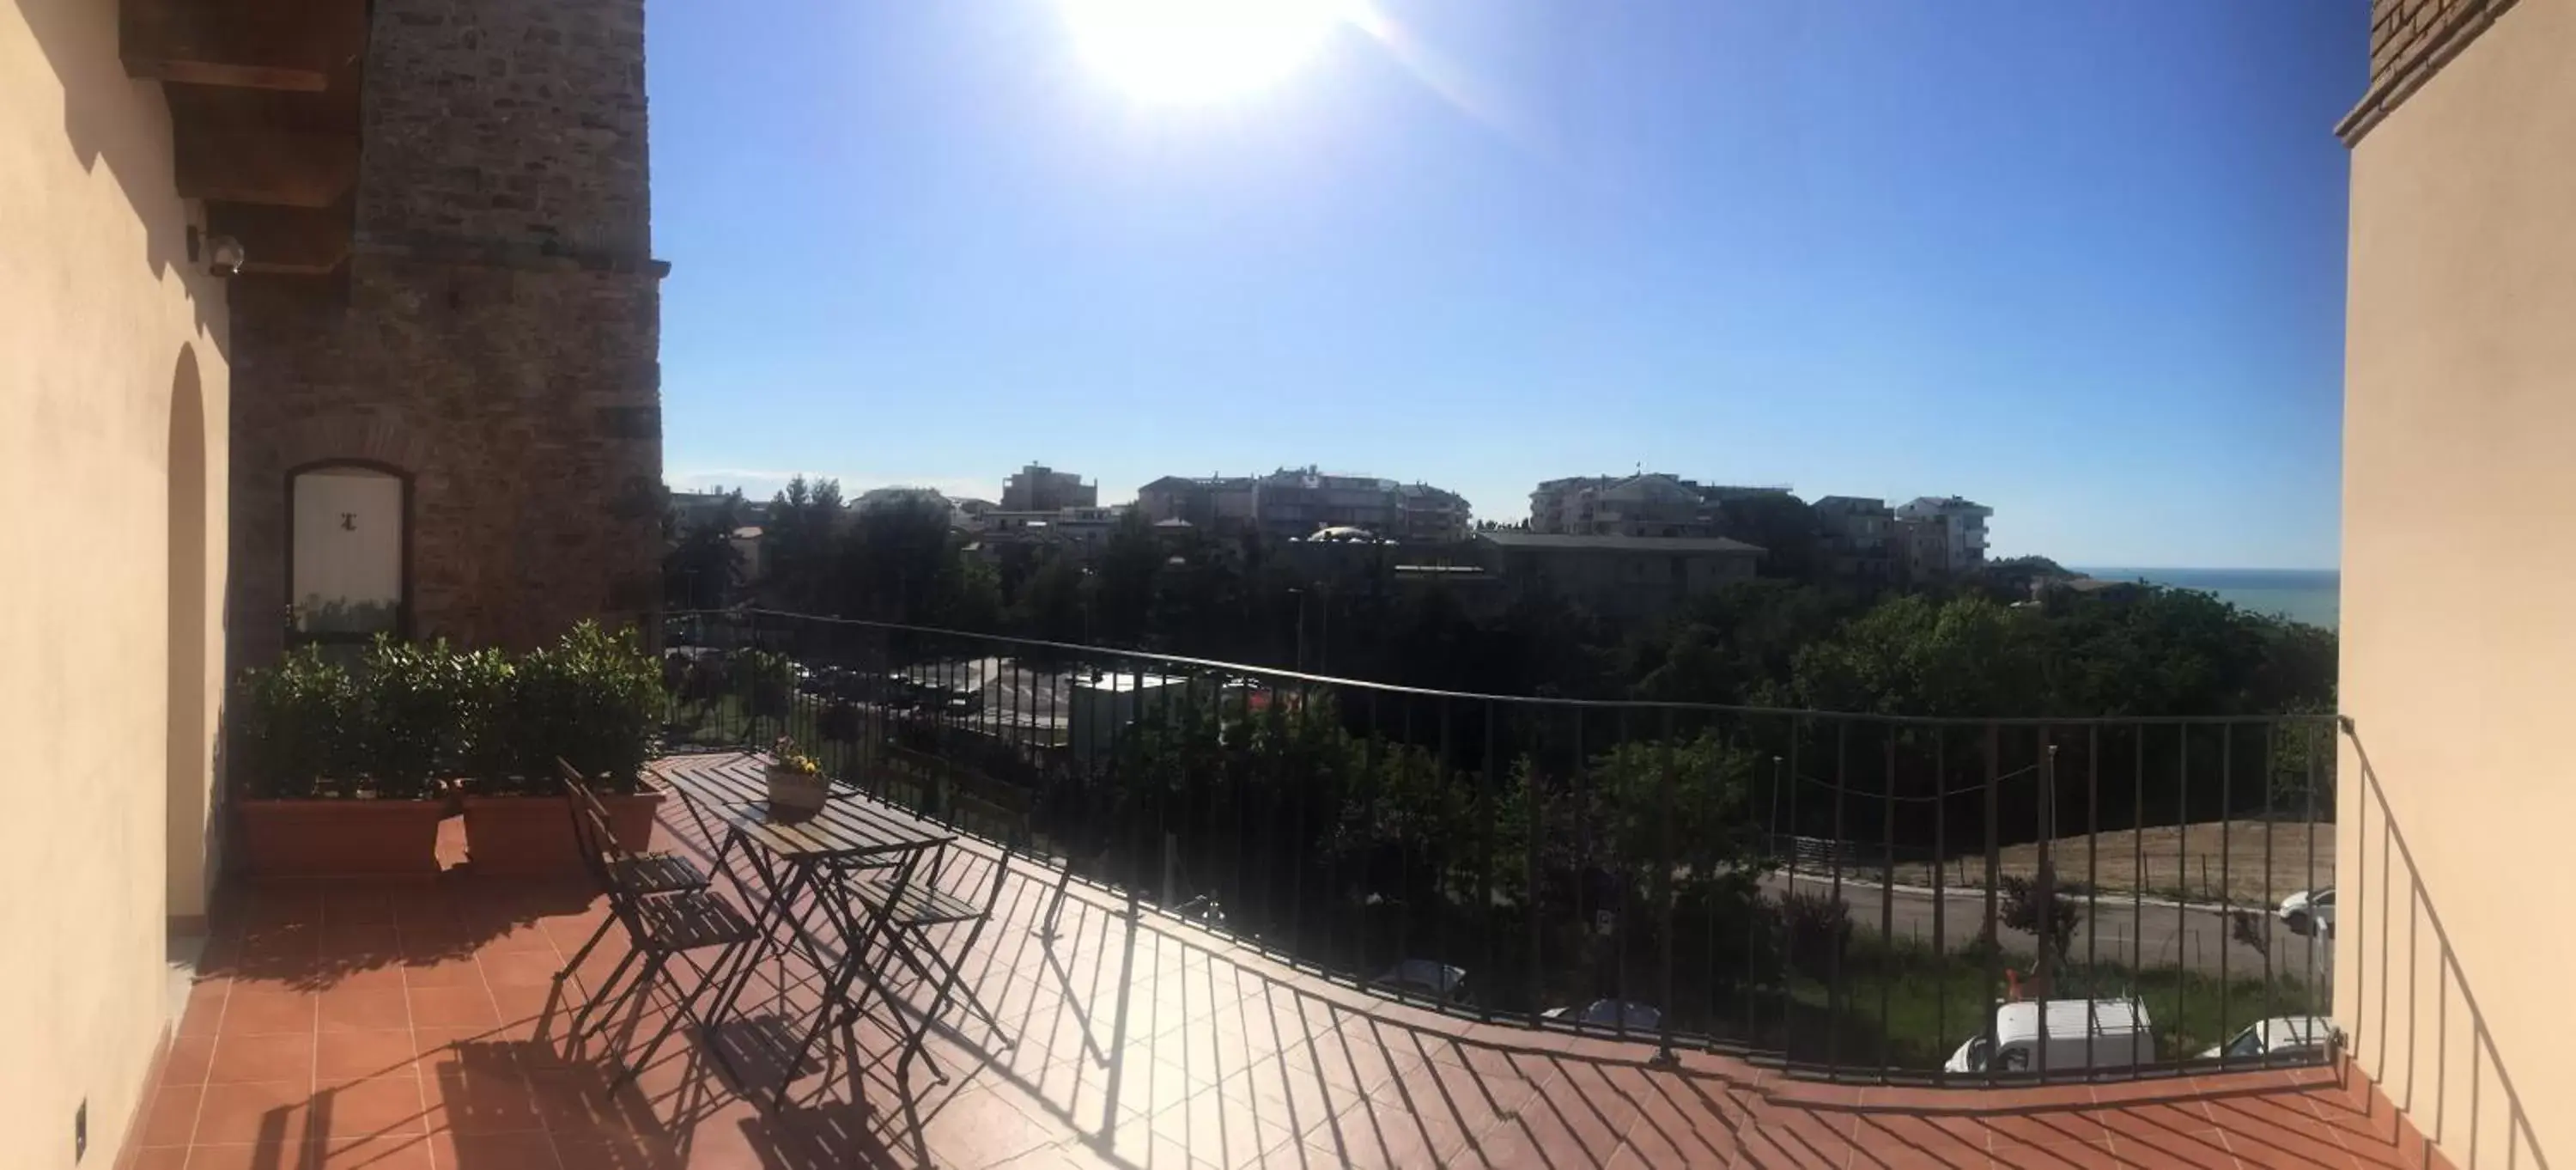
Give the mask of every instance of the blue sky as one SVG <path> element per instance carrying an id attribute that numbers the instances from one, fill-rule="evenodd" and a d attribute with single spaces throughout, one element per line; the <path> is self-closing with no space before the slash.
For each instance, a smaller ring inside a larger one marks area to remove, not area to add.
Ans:
<path id="1" fill-rule="evenodd" d="M 1110 500 L 1161 474 L 1245 473 L 1306 464 L 1450 486 L 1487 518 L 1520 519 L 1536 479 L 1653 468 L 1717 483 L 1792 483 L 1804 496 L 1965 494 L 1993 507 L 1996 549 L 2088 565 L 2331 567 L 2337 559 L 2346 159 L 2329 128 L 2359 95 L 2366 56 L 2365 0 L 2116 4 L 1967 0 L 1374 0 L 1377 34 L 1344 27 L 1276 84 L 1218 102 L 1148 101 L 1078 54 L 1057 0 L 762 0 L 650 7 L 656 252 L 674 262 L 662 305 L 666 464 L 675 485 L 744 484 L 765 495 L 790 471 L 986 494 L 1031 458 L 1098 478 Z"/>

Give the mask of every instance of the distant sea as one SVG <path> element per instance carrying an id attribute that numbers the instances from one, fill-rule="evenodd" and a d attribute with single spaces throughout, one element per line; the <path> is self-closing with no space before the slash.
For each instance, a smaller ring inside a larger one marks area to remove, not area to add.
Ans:
<path id="1" fill-rule="evenodd" d="M 2075 571 L 2103 580 L 2129 581 L 2142 580 L 2159 585 L 2203 591 L 2252 612 L 2278 615 L 2331 629 L 2339 624 L 2340 573 L 2333 570 L 2303 570 L 2071 567 Z"/>

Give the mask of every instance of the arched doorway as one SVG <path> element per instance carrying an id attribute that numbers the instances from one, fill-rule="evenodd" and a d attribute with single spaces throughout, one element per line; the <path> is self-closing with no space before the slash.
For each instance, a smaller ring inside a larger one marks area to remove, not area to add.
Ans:
<path id="1" fill-rule="evenodd" d="M 410 590 L 409 554 L 410 480 L 402 470 L 358 459 L 305 464 L 289 473 L 287 482 L 290 643 L 361 644 L 381 633 L 401 637 L 408 634 Z"/>
<path id="2" fill-rule="evenodd" d="M 213 774 L 209 708 L 213 687 L 209 669 L 208 474 L 204 401 L 198 364 L 191 346 L 182 348 L 172 382 L 166 456 L 166 621 L 167 675 L 165 701 L 166 834 L 165 908 L 175 928 L 192 933 L 201 930 L 218 851 L 214 844 L 220 822 Z"/>

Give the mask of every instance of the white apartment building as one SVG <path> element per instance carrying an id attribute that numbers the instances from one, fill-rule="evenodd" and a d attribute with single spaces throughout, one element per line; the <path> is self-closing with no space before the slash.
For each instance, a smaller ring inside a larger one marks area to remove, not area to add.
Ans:
<path id="1" fill-rule="evenodd" d="M 1994 509 L 1957 496 L 1935 497 L 1919 497 L 1895 509 L 1905 569 L 1916 575 L 1956 573 L 1974 569 L 1985 562 L 1988 542 L 1987 521 Z"/>

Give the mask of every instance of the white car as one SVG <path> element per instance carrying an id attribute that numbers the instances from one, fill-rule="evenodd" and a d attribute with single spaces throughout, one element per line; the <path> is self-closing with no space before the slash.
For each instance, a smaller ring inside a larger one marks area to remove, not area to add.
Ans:
<path id="1" fill-rule="evenodd" d="M 2283 899 L 2275 914 L 2291 932 L 2302 936 L 2314 935 L 2331 940 L 2334 934 L 2335 908 L 2335 891 L 2332 886 L 2295 893 Z"/>
<path id="2" fill-rule="evenodd" d="M 2199 1054 L 2201 1059 L 2244 1058 L 2278 1061 L 2325 1057 L 2336 1035 L 2332 1022 L 2318 1017 L 2279 1017 L 2265 1020 L 2249 1027 L 2223 1045 L 2211 1047 Z"/>
<path id="3" fill-rule="evenodd" d="M 1597 999 L 1579 1011 L 1569 1007 L 1552 1008 L 1541 1013 L 1544 1019 L 1577 1023 L 1584 1026 L 1636 1032 L 1653 1032 L 1661 1028 L 1660 1010 L 1647 1004 L 1611 999 Z"/>

